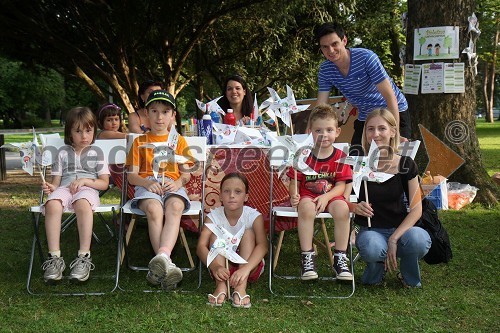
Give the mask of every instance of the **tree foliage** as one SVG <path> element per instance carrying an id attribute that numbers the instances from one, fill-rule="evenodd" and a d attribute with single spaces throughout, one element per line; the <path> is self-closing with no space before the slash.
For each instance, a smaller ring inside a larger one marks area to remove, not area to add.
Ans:
<path id="1" fill-rule="evenodd" d="M 45 122 L 50 124 L 51 112 L 54 113 L 63 107 L 65 95 L 64 82 L 63 77 L 54 70 L 45 68 L 39 65 L 32 67 L 28 67 L 18 61 L 13 61 L 0 57 L 0 117 L 3 121 L 5 127 L 12 127 L 17 128 L 25 126 L 34 126 L 41 125 Z"/>
<path id="2" fill-rule="evenodd" d="M 389 69 L 394 68 L 394 61 L 389 61 L 394 39 L 380 43 L 378 37 L 392 25 L 397 1 L 382 0 L 377 7 L 367 0 L 347 1 L 321 0 L 312 1 L 244 0 L 211 1 L 201 0 L 142 1 L 122 0 L 101 1 L 97 0 L 77 1 L 50 0 L 44 1 L 30 0 L 18 3 L 0 0 L 3 9 L 0 15 L 0 47 L 9 55 L 27 62 L 35 62 L 57 68 L 67 74 L 75 75 L 85 82 L 102 102 L 106 99 L 109 87 L 130 113 L 135 108 L 138 83 L 149 78 L 161 79 L 170 92 L 181 98 L 181 104 L 191 104 L 193 95 L 199 98 L 219 93 L 224 77 L 235 72 L 246 76 L 253 89 L 263 95 L 266 86 L 273 86 L 279 90 L 286 84 L 291 85 L 299 97 L 314 97 L 316 93 L 316 75 L 318 65 L 322 58 L 313 39 L 313 28 L 321 22 L 336 20 L 346 24 L 351 40 L 360 36 L 364 46 L 373 48 L 379 53 Z M 181 92 L 189 97 L 189 102 L 182 96 Z"/>

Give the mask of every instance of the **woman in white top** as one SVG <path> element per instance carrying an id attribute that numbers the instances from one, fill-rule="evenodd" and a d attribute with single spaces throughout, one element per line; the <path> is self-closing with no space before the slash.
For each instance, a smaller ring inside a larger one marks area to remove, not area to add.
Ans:
<path id="1" fill-rule="evenodd" d="M 251 306 L 250 297 L 246 292 L 247 283 L 256 281 L 263 272 L 264 264 L 263 259 L 268 249 L 263 217 L 257 210 L 244 205 L 248 198 L 248 181 L 243 174 L 235 172 L 227 174 L 222 180 L 220 198 L 223 205 L 210 211 L 205 220 L 205 224 L 213 223 L 225 229 L 234 236 L 242 227 L 246 228 L 236 251 L 248 263 L 239 265 L 231 264 L 228 270 L 225 265 L 225 258 L 219 254 L 208 267 L 216 283 L 216 288 L 213 294 L 208 294 L 208 305 L 222 306 L 229 292 L 227 288 L 227 280 L 234 291 L 231 295 L 232 306 L 247 308 Z M 197 254 L 202 262 L 206 265 L 209 251 L 216 238 L 210 229 L 205 225 L 198 240 Z"/>

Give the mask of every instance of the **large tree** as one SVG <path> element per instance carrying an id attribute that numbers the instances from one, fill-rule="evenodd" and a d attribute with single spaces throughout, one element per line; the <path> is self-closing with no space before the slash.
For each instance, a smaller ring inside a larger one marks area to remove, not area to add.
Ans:
<path id="1" fill-rule="evenodd" d="M 442 140 L 457 153 L 467 161 L 452 175 L 452 180 L 470 184 L 479 188 L 476 200 L 486 204 L 493 204 L 498 202 L 499 188 L 492 182 L 483 165 L 475 128 L 476 96 L 474 87 L 475 77 L 472 67 L 466 66 L 465 75 L 465 94 L 431 94 L 407 95 L 413 125 L 416 133 L 417 124 L 421 124 Z M 462 50 L 468 45 L 469 39 L 467 34 L 468 18 L 475 10 L 475 0 L 443 0 L 439 1 L 429 0 L 408 0 L 407 63 L 412 63 L 414 32 L 417 28 L 425 27 L 459 25 L 459 49 Z M 460 60 L 467 63 L 467 58 L 463 54 Z M 450 131 L 450 126 L 461 126 Z M 449 161 L 440 161 L 445 165 Z M 463 132 L 458 132 L 459 128 Z"/>

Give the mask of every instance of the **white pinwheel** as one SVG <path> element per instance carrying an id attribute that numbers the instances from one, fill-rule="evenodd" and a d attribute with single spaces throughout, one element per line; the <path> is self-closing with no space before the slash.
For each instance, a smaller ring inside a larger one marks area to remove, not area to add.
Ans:
<path id="1" fill-rule="evenodd" d="M 393 177 L 395 175 L 377 171 L 380 154 L 380 150 L 374 141 L 372 141 L 368 154 L 368 156 L 347 156 L 338 160 L 338 162 L 353 166 L 353 186 L 357 199 L 359 197 L 361 182 L 364 180 L 373 182 L 382 183 Z"/>
<path id="2" fill-rule="evenodd" d="M 238 255 L 236 251 L 243 235 L 245 231 L 245 226 L 242 226 L 240 230 L 234 235 L 233 235 L 223 227 L 218 225 L 214 223 L 208 223 L 204 225 L 206 226 L 215 234 L 217 238 L 211 246 L 210 250 L 207 257 L 207 268 L 213 260 L 219 255 L 223 256 L 230 261 L 234 263 L 243 264 L 247 263 L 247 261 Z"/>
<path id="3" fill-rule="evenodd" d="M 275 154 L 270 158 L 278 158 L 275 156 L 283 156 L 283 161 L 279 169 L 279 176 L 285 170 L 287 166 L 293 166 L 294 169 L 306 175 L 316 175 L 317 173 L 310 167 L 305 162 L 312 150 L 314 143 L 311 133 L 303 141 L 299 141 L 288 135 L 283 136 L 279 136 L 275 138 L 285 150 L 284 154 L 278 154 L 279 145 L 273 147 Z"/>
<path id="4" fill-rule="evenodd" d="M 223 115 L 224 117 L 225 113 L 222 109 L 217 102 L 217 101 L 223 97 L 224 96 L 220 96 L 206 103 L 204 103 L 196 99 L 196 103 L 198 108 L 204 113 L 208 112 L 209 114 L 213 112 L 219 113 Z"/>

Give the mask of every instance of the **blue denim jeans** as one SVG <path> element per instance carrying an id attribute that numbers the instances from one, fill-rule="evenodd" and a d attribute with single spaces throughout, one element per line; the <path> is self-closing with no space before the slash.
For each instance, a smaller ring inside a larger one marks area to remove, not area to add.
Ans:
<path id="1" fill-rule="evenodd" d="M 388 240 L 395 230 L 395 228 L 373 228 L 361 227 L 360 231 L 356 238 L 356 245 L 359 251 L 361 258 L 365 261 L 367 265 L 362 277 L 362 284 L 376 284 L 381 282 L 384 277 L 384 264 L 387 254 Z M 403 278 L 407 285 L 417 287 L 421 287 L 421 281 L 419 265 L 419 261 L 428 251 L 431 245 L 431 240 L 429 235 L 424 229 L 417 227 L 412 227 L 403 234 L 397 243 L 397 257 L 400 258 L 400 270 Z"/>

